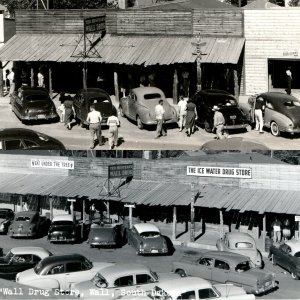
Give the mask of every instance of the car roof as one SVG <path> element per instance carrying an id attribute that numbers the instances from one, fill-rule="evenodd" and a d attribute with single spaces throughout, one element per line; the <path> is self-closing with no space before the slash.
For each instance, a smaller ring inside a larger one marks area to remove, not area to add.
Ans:
<path id="1" fill-rule="evenodd" d="M 133 91 L 138 97 L 142 97 L 146 94 L 158 93 L 162 95 L 161 99 L 162 97 L 163 101 L 165 96 L 164 93 L 161 89 L 160 89 L 156 87 L 137 87 L 139 88 L 134 88 Z"/>
<path id="2" fill-rule="evenodd" d="M 16 217 L 21 216 L 32 216 L 36 214 L 39 214 L 39 212 L 35 211 L 24 211 L 20 212 L 17 212 L 15 215 Z"/>
<path id="3" fill-rule="evenodd" d="M 110 266 L 108 266 L 98 271 L 99 274 L 108 279 L 109 278 L 118 276 L 122 276 L 130 274 L 140 274 L 145 272 L 149 273 L 150 270 L 149 267 L 145 266 L 141 264 L 133 263 L 125 263 L 123 264 L 117 264 Z"/>
<path id="4" fill-rule="evenodd" d="M 291 248 L 292 252 L 292 254 L 296 254 L 295 253 L 300 251 L 300 240 L 291 240 L 284 242 Z"/>
<path id="5" fill-rule="evenodd" d="M 159 228 L 155 225 L 150 223 L 137 223 L 139 224 L 135 224 L 134 226 L 139 234 L 145 232 L 160 232 Z"/>
<path id="6" fill-rule="evenodd" d="M 48 257 L 50 254 L 51 253 L 47 250 L 41 247 L 34 247 L 26 246 L 24 247 L 17 247 L 13 248 L 10 250 L 14 255 L 23 254 L 35 254 L 42 258 L 42 259 Z"/>
<path id="7" fill-rule="evenodd" d="M 229 240 L 235 243 L 242 242 L 249 242 L 254 243 L 255 246 L 255 241 L 253 237 L 247 233 L 239 232 L 229 232 L 225 234 Z"/>
<path id="8" fill-rule="evenodd" d="M 66 254 L 64 255 L 56 255 L 47 257 L 43 259 L 42 264 L 43 268 L 46 265 L 50 265 L 54 263 L 58 263 L 61 262 L 63 263 L 76 260 L 83 261 L 86 259 L 83 255 L 77 254 Z"/>
<path id="9" fill-rule="evenodd" d="M 197 277 L 185 277 L 181 278 L 177 278 L 168 280 L 164 280 L 156 285 L 166 292 L 170 295 L 174 297 L 175 296 L 177 297 L 178 295 L 187 291 L 199 289 L 210 288 L 212 287 L 212 284 L 208 281 L 204 279 Z"/>
<path id="10" fill-rule="evenodd" d="M 0 129 L 0 137 L 14 137 L 23 138 L 27 136 L 36 138 L 37 133 L 34 131 L 29 129 L 21 128 L 7 128 L 5 129 Z"/>
<path id="11" fill-rule="evenodd" d="M 72 221 L 73 223 L 73 219 L 74 220 L 72 215 L 67 214 L 63 214 L 61 215 L 57 215 L 53 217 L 52 222 L 59 221 Z"/>
<path id="12" fill-rule="evenodd" d="M 202 257 L 203 256 L 210 256 L 216 259 L 223 259 L 231 263 L 237 264 L 238 263 L 250 260 L 248 256 L 246 256 L 236 253 L 225 251 L 210 251 L 203 253 Z"/>
<path id="13" fill-rule="evenodd" d="M 8 212 L 12 211 L 13 213 L 13 210 L 8 208 L 0 208 L 0 212 L 3 211 Z"/>
<path id="14" fill-rule="evenodd" d="M 298 101 L 300 100 L 295 97 L 284 93 L 278 92 L 268 92 L 258 95 L 261 96 L 267 99 L 272 99 L 272 100 L 277 102 L 282 103 L 289 101 Z"/>

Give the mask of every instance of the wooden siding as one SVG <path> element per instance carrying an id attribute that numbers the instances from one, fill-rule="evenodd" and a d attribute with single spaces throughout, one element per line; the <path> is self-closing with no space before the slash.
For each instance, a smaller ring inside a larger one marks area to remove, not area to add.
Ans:
<path id="1" fill-rule="evenodd" d="M 209 36 L 232 37 L 243 37 L 243 12 L 234 10 L 233 11 L 225 10 L 193 10 L 193 35 Z"/>
<path id="2" fill-rule="evenodd" d="M 268 59 L 279 59 L 283 60 L 294 59 L 300 59 L 300 8 L 277 8 L 265 10 L 244 10 L 244 22 L 246 43 L 245 44 L 245 93 L 248 95 L 255 93 L 264 92 L 268 90 Z"/>
<path id="3" fill-rule="evenodd" d="M 124 34 L 155 35 L 192 35 L 192 23 L 191 12 L 175 12 L 177 11 L 170 12 L 160 11 L 134 10 L 130 11 L 129 10 L 125 11 L 119 11 L 117 15 L 117 34 Z"/>
<path id="4" fill-rule="evenodd" d="M 108 11 L 101 9 L 103 10 L 22 10 L 16 11 L 16 33 L 19 34 L 28 33 L 32 34 L 37 33 L 83 33 L 83 22 L 84 18 L 97 16 L 101 15 L 106 14 L 106 25 L 108 33 L 116 33 L 116 11 Z"/>

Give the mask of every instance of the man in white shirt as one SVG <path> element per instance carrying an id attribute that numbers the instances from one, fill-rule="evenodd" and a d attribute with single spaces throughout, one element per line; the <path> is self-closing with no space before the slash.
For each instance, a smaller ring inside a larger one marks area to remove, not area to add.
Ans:
<path id="1" fill-rule="evenodd" d="M 90 149 L 94 149 L 95 148 L 95 144 L 94 137 L 96 133 L 96 135 L 98 140 L 99 146 L 102 146 L 103 145 L 102 141 L 101 130 L 101 125 L 102 117 L 100 112 L 96 110 L 94 105 L 91 105 L 90 108 L 90 112 L 89 112 L 87 117 L 87 121 L 89 124 L 89 128 L 91 136 L 90 145 Z"/>
<path id="2" fill-rule="evenodd" d="M 179 121 L 178 124 L 180 129 L 179 131 L 181 132 L 185 126 L 186 120 L 186 116 L 187 112 L 186 107 L 187 109 L 187 98 L 185 98 L 182 96 L 179 97 L 180 101 L 179 100 L 178 104 Z"/>
<path id="3" fill-rule="evenodd" d="M 14 68 L 12 68 L 12 69 L 8 76 L 7 75 L 7 79 L 8 79 L 10 83 L 10 87 L 9 96 L 12 95 L 15 90 L 15 77 Z"/>
<path id="4" fill-rule="evenodd" d="M 165 123 L 164 117 L 165 111 L 163 107 L 163 101 L 162 99 L 158 101 L 160 102 L 155 106 L 155 114 L 157 123 L 156 136 L 155 138 L 159 138 L 162 134 L 162 136 L 166 136 L 167 135 L 166 131 L 164 127 L 164 121 Z"/>
<path id="5" fill-rule="evenodd" d="M 108 118 L 107 123 L 108 127 L 109 125 L 109 143 L 110 149 L 112 149 L 118 145 L 118 132 L 119 120 L 116 116 L 112 115 Z"/>
<path id="6" fill-rule="evenodd" d="M 38 87 L 45 87 L 44 80 L 44 76 L 41 72 L 40 70 L 37 76 L 38 78 Z"/>

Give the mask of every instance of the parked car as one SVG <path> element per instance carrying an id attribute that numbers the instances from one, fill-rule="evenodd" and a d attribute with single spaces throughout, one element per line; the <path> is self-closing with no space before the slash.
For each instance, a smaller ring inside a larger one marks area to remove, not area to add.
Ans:
<path id="1" fill-rule="evenodd" d="M 124 231 L 123 224 L 119 223 L 116 223 L 100 221 L 101 222 L 93 223 L 91 225 L 90 230 L 88 238 L 88 244 L 89 242 L 91 248 L 96 247 L 106 246 L 115 247 L 122 246 L 124 238 Z"/>
<path id="2" fill-rule="evenodd" d="M 58 215 L 53 217 L 48 233 L 48 240 L 51 242 L 75 242 L 80 239 L 80 231 L 81 229 L 78 223 L 75 221 L 73 216 L 68 214 L 64 214 L 62 215 Z"/>
<path id="3" fill-rule="evenodd" d="M 239 106 L 238 102 L 235 97 L 231 94 L 225 91 L 214 89 L 209 90 L 202 90 L 196 93 L 192 98 L 197 108 L 198 120 L 197 118 L 196 123 L 203 127 L 208 132 L 212 132 L 214 121 L 213 122 L 214 115 L 213 106 L 218 106 L 225 119 L 225 124 L 224 128 L 229 130 L 234 129 L 246 129 L 250 128 L 249 123 L 247 119 L 245 114 Z"/>
<path id="4" fill-rule="evenodd" d="M 131 292 L 123 292 L 124 296 L 120 299 L 143 300 L 155 299 L 168 300 L 179 300 L 177 299 L 186 300 L 191 299 L 198 300 L 202 299 L 235 300 L 251 300 L 255 299 L 255 296 L 251 294 L 246 294 L 243 288 L 235 286 L 231 284 L 213 285 L 206 280 L 200 278 L 192 277 L 186 277 L 186 278 L 167 280 L 157 284 L 149 293 L 138 294 L 134 292 L 130 293 Z"/>
<path id="5" fill-rule="evenodd" d="M 40 260 L 53 254 L 49 251 L 40 247 L 15 247 L 10 250 L 5 256 L 0 258 L 0 278 L 11 280 L 15 279 L 17 273 L 34 267 Z"/>
<path id="6" fill-rule="evenodd" d="M 48 150 L 65 150 L 65 146 L 59 141 L 47 135 L 32 130 L 20 128 L 11 128 L 7 129 L 0 129 L 0 150 L 39 150 L 43 149 Z"/>
<path id="7" fill-rule="evenodd" d="M 275 136 L 280 136 L 281 132 L 286 132 L 291 134 L 300 133 L 300 101 L 293 96 L 282 93 L 276 92 L 267 92 L 261 94 L 255 95 L 262 97 L 265 101 L 264 122 L 264 127 L 270 128 L 271 134 Z M 254 107 L 253 102 L 249 104 L 244 104 L 242 107 L 244 111 L 247 115 L 247 118 L 253 123 L 255 122 L 254 115 Z"/>
<path id="8" fill-rule="evenodd" d="M 217 240 L 216 248 L 220 251 L 226 251 L 240 254 L 249 257 L 255 266 L 262 268 L 263 266 L 263 262 L 261 253 L 257 249 L 255 241 L 253 237 L 247 233 L 239 232 L 226 232 L 223 238 Z"/>
<path id="9" fill-rule="evenodd" d="M 93 104 L 96 110 L 101 112 L 102 120 L 101 124 L 106 125 L 108 117 L 112 115 L 117 116 L 117 110 L 112 103 L 111 99 L 108 93 L 102 89 L 96 88 L 89 88 L 85 89 L 82 89 L 78 91 L 73 100 L 73 103 L 76 114 L 76 118 L 80 121 L 81 125 L 84 126 L 89 125 L 86 120 L 87 116 L 90 111 L 90 106 Z"/>
<path id="10" fill-rule="evenodd" d="M 48 92 L 45 88 L 37 87 L 22 86 L 20 89 L 12 94 L 10 99 L 12 110 L 21 121 L 29 121 L 52 120 L 58 120 L 59 117 L 56 111 L 56 107 L 50 97 Z"/>
<path id="11" fill-rule="evenodd" d="M 1 208 L 0 211 L 0 233 L 2 233 L 7 234 L 8 230 L 9 227 L 11 223 L 14 218 L 14 212 L 10 209 L 5 208 Z"/>
<path id="12" fill-rule="evenodd" d="M 254 265 L 248 257 L 236 253 L 216 251 L 209 251 L 197 257 L 193 256 L 186 256 L 182 258 L 182 261 L 173 263 L 173 271 L 176 272 L 182 276 L 196 276 L 219 283 L 232 283 L 236 285 L 241 286 L 249 293 L 252 293 L 257 295 L 265 293 L 276 288 L 275 276 L 274 274 L 254 267 Z"/>
<path id="13" fill-rule="evenodd" d="M 83 256 L 78 254 L 70 254 L 66 255 L 57 255 L 45 258 L 38 263 L 34 268 L 18 273 L 16 277 L 16 282 L 38 288 L 43 289 L 58 289 L 63 291 L 71 289 L 72 284 L 88 280 L 91 280 L 100 269 L 112 264 L 110 263 L 93 263 Z"/>
<path id="14" fill-rule="evenodd" d="M 105 267 L 96 274 L 92 280 L 81 282 L 74 285 L 73 289 L 78 292 L 79 297 L 90 299 L 91 298 L 107 298 L 111 297 L 116 299 L 122 293 L 130 291 L 136 291 L 145 292 L 150 290 L 159 282 L 169 279 L 174 279 L 180 277 L 176 274 L 170 273 L 165 273 L 157 274 L 147 267 L 143 265 L 134 263 L 128 263 L 126 264 L 117 264 Z"/>
<path id="15" fill-rule="evenodd" d="M 39 212 L 33 211 L 24 211 L 16 213 L 13 221 L 9 228 L 8 232 L 9 236 L 14 237 L 29 237 L 33 238 L 41 235 L 47 232 L 49 225 L 49 223 L 46 217 L 39 214 Z"/>
<path id="16" fill-rule="evenodd" d="M 126 230 L 128 244 L 132 245 L 136 250 L 137 255 L 146 254 L 168 254 L 168 248 L 166 239 L 161 234 L 159 229 L 156 225 L 148 223 L 140 223 L 135 225 L 130 229 Z"/>
<path id="17" fill-rule="evenodd" d="M 279 265 L 286 270 L 290 272 L 293 279 L 299 279 L 300 277 L 300 241 L 296 240 L 291 240 L 279 245 L 280 244 L 275 244 L 270 247 L 269 257 L 274 265 Z"/>
<path id="18" fill-rule="evenodd" d="M 138 129 L 143 129 L 145 125 L 153 125 L 157 124 L 155 113 L 155 107 L 160 99 L 164 100 L 163 101 L 163 105 L 165 112 L 165 123 L 177 123 L 178 119 L 176 109 L 169 104 L 162 90 L 158 88 L 154 87 L 140 87 L 132 89 L 132 90 L 128 97 L 120 98 L 120 105 L 119 110 L 122 117 L 126 116 L 127 118 L 137 122 Z"/>

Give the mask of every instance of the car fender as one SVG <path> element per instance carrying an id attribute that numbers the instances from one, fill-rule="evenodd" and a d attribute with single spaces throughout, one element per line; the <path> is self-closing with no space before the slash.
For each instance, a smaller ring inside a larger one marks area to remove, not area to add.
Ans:
<path id="1" fill-rule="evenodd" d="M 273 110 L 269 110 L 265 115 L 265 121 L 264 119 L 265 126 L 270 127 L 271 122 L 274 121 L 278 124 L 279 128 L 281 131 L 285 131 L 285 128 L 287 128 L 289 124 L 293 123 L 291 119 L 283 114 L 279 112 Z"/>
<path id="2" fill-rule="evenodd" d="M 146 106 L 143 105 L 139 103 L 137 105 L 135 116 L 135 120 L 137 115 L 140 117 L 142 122 L 146 124 L 147 114 L 150 114 L 150 109 Z M 147 117 L 151 118 L 151 116 L 149 116 Z"/>
<path id="3" fill-rule="evenodd" d="M 129 115 L 129 99 L 128 97 L 124 97 L 120 99 L 120 107 L 122 108 L 123 112 L 126 117 Z"/>
<path id="4" fill-rule="evenodd" d="M 24 284 L 35 287 L 36 288 L 53 290 L 56 289 L 60 289 L 60 285 L 59 281 L 53 278 L 38 278 L 36 279 L 24 282 Z"/>

